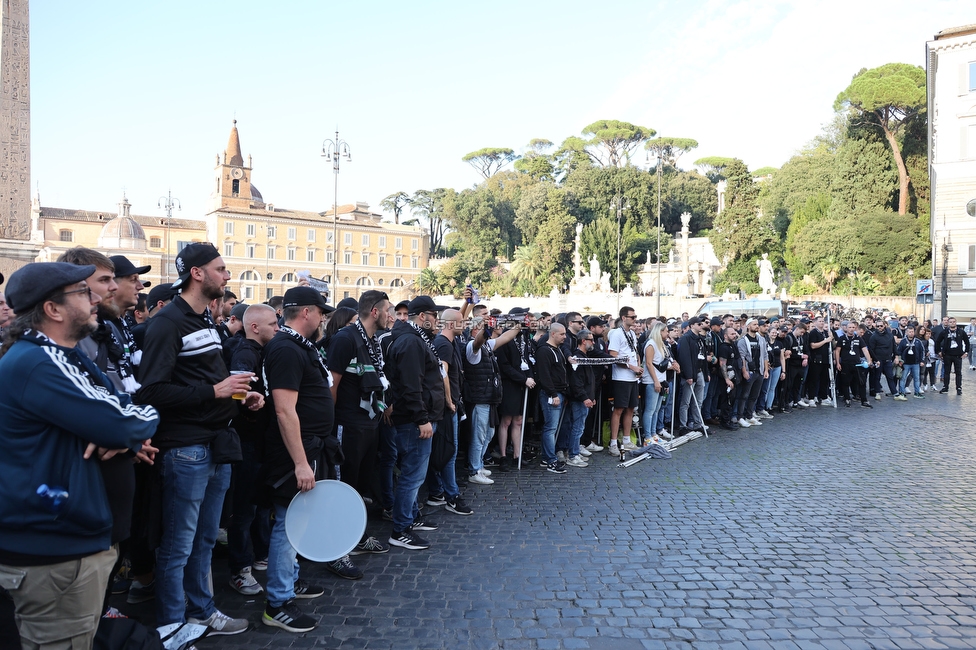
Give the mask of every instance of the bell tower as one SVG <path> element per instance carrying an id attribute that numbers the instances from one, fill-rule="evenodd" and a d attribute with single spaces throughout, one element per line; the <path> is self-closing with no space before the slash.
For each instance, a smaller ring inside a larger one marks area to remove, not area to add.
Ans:
<path id="1" fill-rule="evenodd" d="M 218 155 L 215 171 L 215 182 L 214 191 L 211 196 L 212 210 L 216 210 L 227 207 L 248 209 L 252 202 L 250 156 L 246 167 L 242 155 L 236 119 L 234 119 L 227 146 L 222 156 Z"/>

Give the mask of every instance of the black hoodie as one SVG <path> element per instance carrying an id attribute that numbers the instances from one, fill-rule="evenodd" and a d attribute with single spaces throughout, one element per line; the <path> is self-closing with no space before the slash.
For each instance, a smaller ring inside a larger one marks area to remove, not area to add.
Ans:
<path id="1" fill-rule="evenodd" d="M 419 425 L 431 422 L 438 422 L 442 419 L 445 406 L 445 392 L 440 363 L 424 338 L 413 326 L 406 322 L 397 321 L 391 331 L 385 369 L 390 385 L 389 394 L 393 404 L 393 425 L 414 424 Z"/>

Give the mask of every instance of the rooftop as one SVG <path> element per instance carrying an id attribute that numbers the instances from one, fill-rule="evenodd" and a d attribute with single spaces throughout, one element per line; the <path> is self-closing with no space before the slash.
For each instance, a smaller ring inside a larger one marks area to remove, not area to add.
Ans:
<path id="1" fill-rule="evenodd" d="M 71 221 L 79 221 L 101 223 L 106 223 L 117 217 L 119 213 L 49 207 L 41 206 L 40 211 L 41 218 Z M 179 219 L 174 217 L 170 223 L 170 227 L 175 229 L 206 230 L 206 223 L 202 220 Z M 167 219 L 163 217 L 157 217 L 130 215 L 140 226 L 166 226 Z"/>

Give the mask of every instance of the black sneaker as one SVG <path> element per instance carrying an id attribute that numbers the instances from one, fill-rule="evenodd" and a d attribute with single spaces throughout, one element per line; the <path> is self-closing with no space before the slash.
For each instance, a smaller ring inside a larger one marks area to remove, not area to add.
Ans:
<path id="1" fill-rule="evenodd" d="M 347 555 L 332 562 L 326 563 L 326 567 L 329 571 L 342 578 L 350 580 L 357 580 L 364 577 L 364 573 L 352 563 L 350 557 Z M 296 596 L 297 598 L 297 589 Z"/>
<path id="2" fill-rule="evenodd" d="M 392 509 L 383 509 L 382 512 L 382 519 L 388 521 L 393 521 L 393 518 Z"/>
<path id="3" fill-rule="evenodd" d="M 861 404 L 862 407 L 869 408 L 873 408 L 873 405 L 866 401 L 863 401 Z"/>
<path id="4" fill-rule="evenodd" d="M 349 554 L 353 556 L 368 554 L 383 554 L 389 552 L 389 547 L 383 544 L 374 537 L 370 536 L 362 540 Z"/>
<path id="5" fill-rule="evenodd" d="M 547 471 L 558 474 L 562 474 L 566 473 L 565 463 L 561 461 L 555 461 L 547 464 L 546 467 Z"/>
<path id="6" fill-rule="evenodd" d="M 320 597 L 324 594 L 324 588 L 320 586 L 309 583 L 303 579 L 299 579 L 294 584 L 295 598 L 302 599 L 312 599 Z"/>
<path id="7" fill-rule="evenodd" d="M 278 627 L 287 631 L 296 633 L 309 632 L 317 626 L 316 620 L 302 612 L 294 601 L 288 601 L 280 607 L 273 607 L 268 603 L 262 617 L 262 622 L 268 626 Z"/>
<path id="8" fill-rule="evenodd" d="M 962 395 L 962 389 L 960 388 L 956 390 L 956 394 L 958 395 Z"/>
<path id="9" fill-rule="evenodd" d="M 464 503 L 460 496 L 447 501 L 446 510 L 458 515 L 469 515 L 473 514 L 473 510 Z"/>
<path id="10" fill-rule="evenodd" d="M 510 472 L 512 468 L 510 459 L 507 456 L 500 459 L 498 468 L 500 472 L 505 473 Z"/>
<path id="11" fill-rule="evenodd" d="M 948 387 L 945 387 L 938 392 L 941 394 L 947 394 L 948 392 Z"/>
<path id="12" fill-rule="evenodd" d="M 498 461 L 494 457 L 489 455 L 488 457 L 484 459 L 483 464 L 484 467 L 498 467 Z"/>
<path id="13" fill-rule="evenodd" d="M 418 516 L 413 523 L 409 527 L 410 530 L 430 531 L 434 531 L 438 530 L 438 525 L 434 522 L 430 520 L 426 520 L 419 516 Z"/>
<path id="14" fill-rule="evenodd" d="M 446 501 L 444 493 L 437 494 L 429 494 L 426 500 L 426 504 L 430 506 L 442 506 L 446 504 Z"/>
<path id="15" fill-rule="evenodd" d="M 430 548 L 430 543 L 418 536 L 410 530 L 405 530 L 400 532 L 393 531 L 388 541 L 390 545 L 412 550 L 422 550 Z"/>

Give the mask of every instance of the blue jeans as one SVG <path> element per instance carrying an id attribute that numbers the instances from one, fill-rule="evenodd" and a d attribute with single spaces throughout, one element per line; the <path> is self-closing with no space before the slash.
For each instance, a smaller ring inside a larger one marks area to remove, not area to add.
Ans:
<path id="1" fill-rule="evenodd" d="M 242 454 L 243 458 L 242 462 L 232 467 L 233 505 L 231 520 L 228 526 L 228 563 L 232 574 L 236 575 L 243 567 L 250 567 L 255 559 L 268 558 L 271 524 L 269 508 L 255 506 L 256 487 L 259 483 L 261 464 L 256 455 L 254 442 L 241 440 Z"/>
<path id="2" fill-rule="evenodd" d="M 674 384 L 672 384 L 667 395 L 661 396 L 661 401 L 658 408 L 657 415 L 656 430 L 659 431 L 665 428 L 666 414 L 670 413 L 675 388 Z"/>
<path id="3" fill-rule="evenodd" d="M 782 366 L 777 366 L 770 371 L 770 375 L 766 389 L 764 408 L 767 412 L 772 408 L 775 400 L 777 386 L 781 376 L 782 370 Z"/>
<path id="4" fill-rule="evenodd" d="M 209 618 L 216 609 L 208 584 L 212 553 L 215 544 L 224 497 L 229 485 L 231 469 L 229 465 L 217 465 L 212 462 L 209 448 L 202 444 L 166 450 L 162 455 L 162 535 L 157 554 L 156 577 L 156 613 L 158 626 L 185 622 L 185 616 L 201 619 Z"/>
<path id="5" fill-rule="evenodd" d="M 643 435 L 645 442 L 660 430 L 657 426 L 659 413 L 663 402 L 661 393 L 655 391 L 653 383 L 645 385 L 644 410 L 641 417 Z"/>
<path id="6" fill-rule="evenodd" d="M 548 463 L 555 462 L 556 458 L 555 451 L 555 440 L 561 412 L 565 404 L 565 395 L 558 394 L 560 405 L 556 406 L 549 404 L 549 397 L 540 391 L 539 399 L 540 407 L 544 417 L 544 424 L 542 432 L 542 459 Z"/>
<path id="7" fill-rule="evenodd" d="M 276 503 L 274 507 L 275 521 L 271 534 L 268 560 L 267 579 L 267 602 L 273 607 L 279 607 L 295 597 L 294 586 L 299 576 L 299 567 L 296 551 L 287 538 L 285 526 L 287 507 Z"/>
<path id="8" fill-rule="evenodd" d="M 426 476 L 431 449 L 431 438 L 421 439 L 418 425 L 412 424 L 396 425 L 396 447 L 400 465 L 400 475 L 395 490 L 393 509 L 393 530 L 398 533 L 403 531 L 413 524 L 419 513 L 417 502 L 417 494 Z M 436 423 L 431 425 L 436 429 Z"/>
<path id="9" fill-rule="evenodd" d="M 490 404 L 477 404 L 472 406 L 470 413 L 471 419 L 471 440 L 468 459 L 470 474 L 476 474 L 482 469 L 485 451 L 493 436 L 495 431 L 493 427 L 489 426 L 490 418 Z"/>
<path id="10" fill-rule="evenodd" d="M 453 434 L 455 453 L 445 466 L 439 472 L 429 468 L 427 484 L 429 494 L 444 494 L 450 502 L 459 496 L 459 488 L 457 484 L 455 467 L 456 463 L 458 438 L 458 425 L 456 413 L 449 413 L 449 417 L 444 418 L 438 427 L 439 431 L 443 427 L 448 426 Z"/>
<path id="11" fill-rule="evenodd" d="M 577 456 L 580 452 L 580 441 L 589 410 L 583 402 L 574 401 L 570 401 L 568 405 L 569 409 L 568 418 L 570 422 L 569 426 L 568 443 L 566 449 L 568 456 Z"/>
<path id="12" fill-rule="evenodd" d="M 916 395 L 920 394 L 920 368 L 918 364 L 905 364 L 903 367 L 903 373 L 899 385 L 899 393 L 904 396 L 906 389 L 907 381 L 909 377 L 913 377 L 913 393 Z"/>
<path id="13" fill-rule="evenodd" d="M 381 493 L 381 505 L 384 510 L 392 510 L 394 501 L 394 468 L 397 462 L 396 433 L 396 428 L 381 421 L 379 426 L 378 463 L 379 480 Z"/>

